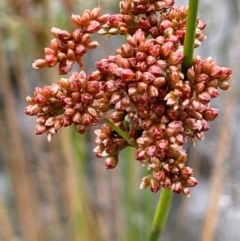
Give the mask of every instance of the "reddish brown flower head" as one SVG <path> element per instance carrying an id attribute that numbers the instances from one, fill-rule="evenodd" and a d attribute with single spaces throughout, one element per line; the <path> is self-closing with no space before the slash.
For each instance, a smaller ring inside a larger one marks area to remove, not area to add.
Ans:
<path id="1" fill-rule="evenodd" d="M 99 45 L 97 41 L 91 39 L 91 34 L 97 33 L 109 36 L 119 34 L 125 36 L 126 40 L 120 47 L 116 49 L 115 54 L 99 60 L 96 64 L 97 69 L 88 75 L 84 71 L 74 72 L 69 77 L 61 78 L 58 83 L 42 88 L 35 88 L 33 97 L 27 97 L 28 105 L 25 110 L 26 115 L 37 115 L 37 125 L 34 132 L 38 135 L 46 133 L 49 142 L 58 129 L 74 124 L 76 131 L 83 134 L 87 127 L 108 119 L 112 125 L 104 123 L 95 132 L 96 136 L 95 141 L 97 145 L 94 151 L 97 157 L 106 157 L 105 164 L 107 169 L 112 169 L 116 167 L 119 161 L 119 154 L 121 150 L 128 146 L 136 147 L 135 157 L 141 164 L 145 164 L 151 172 L 143 178 L 140 185 L 140 189 L 149 187 L 152 192 L 156 192 L 163 188 L 168 188 L 177 193 L 182 193 L 189 197 L 189 188 L 197 185 L 197 181 L 192 175 L 194 170 L 186 165 L 187 156 L 184 146 L 188 141 L 194 144 L 196 138 L 203 140 L 205 131 L 210 130 L 209 122 L 214 120 L 218 115 L 218 110 L 211 107 L 211 100 L 219 96 L 220 90 L 226 90 L 230 87 L 228 81 L 232 73 L 229 68 L 218 66 L 211 57 L 204 60 L 199 56 L 195 56 L 191 67 L 183 74 L 182 67 L 184 57 L 183 52 L 188 7 L 184 6 L 179 7 L 175 5 L 173 0 L 125 0 L 120 2 L 120 13 L 109 15 L 100 15 L 100 7 L 84 11 L 82 15 L 72 14 L 71 20 L 75 30 L 71 32 L 57 28 L 50 29 L 54 37 L 50 42 L 50 46 L 44 49 L 45 58 L 36 60 L 33 64 L 33 68 L 38 69 L 58 65 L 60 75 L 70 72 L 75 62 L 83 69 L 82 58 L 89 49 L 94 49 Z M 196 28 L 195 47 L 199 46 L 206 38 L 203 31 L 207 25 L 198 18 Z"/>

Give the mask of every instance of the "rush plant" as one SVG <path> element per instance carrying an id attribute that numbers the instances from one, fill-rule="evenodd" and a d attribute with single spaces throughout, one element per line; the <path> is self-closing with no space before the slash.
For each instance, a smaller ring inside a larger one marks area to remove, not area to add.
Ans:
<path id="1" fill-rule="evenodd" d="M 173 0 L 125 0 L 120 2 L 120 13 L 100 15 L 100 7 L 84 10 L 82 15 L 72 14 L 71 21 L 73 26 L 72 31 L 68 31 L 53 27 L 51 31 L 54 37 L 51 41 L 49 47 L 44 48 L 45 58 L 36 60 L 33 64 L 33 68 L 40 69 L 58 65 L 59 75 L 69 74 L 69 77 L 60 78 L 57 83 L 41 88 L 35 88 L 33 97 L 27 97 L 28 105 L 25 110 L 26 115 L 37 116 L 37 125 L 34 132 L 38 135 L 46 133 L 49 142 L 60 128 L 73 125 L 78 133 L 84 134 L 87 128 L 93 125 L 101 125 L 95 132 L 97 145 L 94 150 L 97 157 L 106 157 L 105 164 L 108 169 L 115 168 L 119 161 L 119 153 L 128 146 L 136 148 L 135 159 L 142 164 L 147 166 L 151 173 L 144 177 L 140 185 L 141 189 L 149 187 L 152 192 L 157 192 L 163 187 L 162 196 L 157 209 L 150 240 L 157 240 L 163 226 L 172 192 L 190 195 L 189 188 L 194 187 L 198 182 L 193 175 L 193 169 L 186 165 L 187 155 L 184 146 L 187 142 L 194 144 L 196 139 L 204 140 L 204 132 L 209 131 L 209 122 L 213 121 L 218 115 L 218 110 L 210 106 L 211 99 L 219 96 L 219 90 L 226 90 L 230 87 L 228 81 L 232 73 L 229 68 L 219 66 L 211 57 L 204 59 L 199 56 L 192 57 L 194 48 L 199 47 L 206 38 L 203 31 L 207 25 L 197 17 L 198 1 L 189 1 L 189 6 L 176 6 Z M 124 35 L 126 40 L 115 52 L 115 55 L 111 55 L 96 62 L 96 70 L 91 73 L 85 73 L 82 58 L 89 50 L 93 50 L 99 46 L 98 42 L 91 37 L 96 33 L 107 36 L 116 35 Z M 79 72 L 70 72 L 75 62 L 79 67 Z"/>

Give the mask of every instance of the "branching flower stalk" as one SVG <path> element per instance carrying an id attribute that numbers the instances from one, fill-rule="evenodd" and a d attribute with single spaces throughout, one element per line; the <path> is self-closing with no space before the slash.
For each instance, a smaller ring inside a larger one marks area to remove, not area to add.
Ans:
<path id="1" fill-rule="evenodd" d="M 35 88 L 33 97 L 27 97 L 28 105 L 25 109 L 25 113 L 32 116 L 37 116 L 37 125 L 34 132 L 38 135 L 46 133 L 49 142 L 60 128 L 74 125 L 77 132 L 84 134 L 87 128 L 93 125 L 102 124 L 95 132 L 97 145 L 94 151 L 97 157 L 106 157 L 105 164 L 108 169 L 115 168 L 119 161 L 119 153 L 127 146 L 136 146 L 135 159 L 143 165 L 147 165 L 151 173 L 143 178 L 140 185 L 141 189 L 149 187 L 152 192 L 157 193 L 161 188 L 190 196 L 189 188 L 197 185 L 197 180 L 192 175 L 194 170 L 186 165 L 187 155 L 183 145 L 188 142 L 195 143 L 195 138 L 203 140 L 205 131 L 209 130 L 209 121 L 213 121 L 218 116 L 218 109 L 210 107 L 210 100 L 219 96 L 219 89 L 226 91 L 229 87 L 228 81 L 232 73 L 229 68 L 218 66 L 211 57 L 203 59 L 199 56 L 192 57 L 194 47 L 199 47 L 206 38 L 203 31 L 207 25 L 198 18 L 190 31 L 195 33 L 190 44 L 186 31 L 187 17 L 192 15 L 187 6 L 176 6 L 173 0 L 125 0 L 120 2 L 120 13 L 111 15 L 107 14 L 101 15 L 99 7 L 89 10 L 84 10 L 82 15 L 72 14 L 71 19 L 74 28 L 72 32 L 53 27 L 51 31 L 54 37 L 50 42 L 50 46 L 44 49 L 45 57 L 34 62 L 32 67 L 39 69 L 58 65 L 59 74 L 71 74 L 66 78 L 61 78 L 57 83 L 41 88 Z M 92 50 L 99 46 L 98 42 L 91 38 L 94 33 L 108 36 L 115 35 L 124 35 L 127 41 L 116 49 L 115 54 L 107 56 L 96 63 L 96 70 L 89 74 L 85 72 L 82 58 L 88 50 Z M 80 71 L 70 72 L 74 63 L 78 64 Z M 185 40 L 188 44 L 183 48 Z"/>

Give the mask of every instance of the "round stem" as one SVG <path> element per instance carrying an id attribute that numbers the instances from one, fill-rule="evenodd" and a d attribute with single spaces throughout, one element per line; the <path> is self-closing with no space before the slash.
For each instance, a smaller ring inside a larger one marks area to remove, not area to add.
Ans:
<path id="1" fill-rule="evenodd" d="M 152 226 L 152 228 L 150 236 L 149 241 L 158 241 L 161 234 L 165 225 L 168 215 L 172 197 L 173 196 L 173 192 L 169 189 L 162 189 L 159 200 L 157 206 L 153 221 Z"/>
<path id="2" fill-rule="evenodd" d="M 186 31 L 184 43 L 184 60 L 182 69 L 183 73 L 186 73 L 187 69 L 192 65 L 194 49 L 195 42 L 196 28 L 197 22 L 198 0 L 189 0 L 189 4 L 187 20 Z M 163 230 L 166 221 L 168 216 L 170 206 L 173 193 L 170 189 L 163 189 L 160 195 L 160 196 L 154 217 L 153 223 L 152 224 L 152 228 L 150 236 L 149 241 L 159 241 L 159 238 Z"/>
<path id="3" fill-rule="evenodd" d="M 137 148 L 137 145 L 133 142 L 134 143 L 129 143 L 131 142 L 131 138 L 129 137 L 128 133 L 127 133 L 122 130 L 117 126 L 110 120 L 108 118 L 104 118 L 104 121 L 113 129 L 125 140 L 133 147 Z"/>
<path id="4" fill-rule="evenodd" d="M 182 68 L 183 73 L 186 73 L 187 69 L 192 65 L 194 49 L 195 40 L 197 21 L 198 1 L 199 0 L 189 0 L 188 16 L 187 17 L 186 32 L 184 42 L 184 53 L 183 70 Z"/>
<path id="5" fill-rule="evenodd" d="M 110 120 L 108 118 L 104 118 L 104 120 L 110 127 L 111 125 L 111 128 L 115 130 L 122 138 L 128 142 L 130 139 L 130 138 L 127 133 L 123 131 Z"/>

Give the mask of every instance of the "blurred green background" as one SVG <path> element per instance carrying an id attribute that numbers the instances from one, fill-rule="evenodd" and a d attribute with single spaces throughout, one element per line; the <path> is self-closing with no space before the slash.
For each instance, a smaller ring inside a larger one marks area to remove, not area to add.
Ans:
<path id="1" fill-rule="evenodd" d="M 49 144 L 44 136 L 35 136 L 34 129 L 36 118 L 26 116 L 23 111 L 26 105 L 25 99 L 27 95 L 32 95 L 35 86 L 42 86 L 58 81 L 59 76 L 56 68 L 37 71 L 32 69 L 31 64 L 35 59 L 43 57 L 43 48 L 48 46 L 51 38 L 50 30 L 52 26 L 67 29 L 72 29 L 70 19 L 71 13 L 81 13 L 84 9 L 97 6 L 98 1 L 68 0 L 0 0 L 0 162 L 0 241 L 146 241 L 150 232 L 151 224 L 159 193 L 154 194 L 147 190 L 139 190 L 139 184 L 147 169 L 134 160 L 132 149 L 124 150 L 118 167 L 110 171 L 105 169 L 104 159 L 96 159 L 91 150 L 95 147 L 93 129 L 84 136 L 79 135 L 71 128 L 61 129 Z M 222 66 L 232 67 L 234 73 L 231 82 L 232 88 L 211 104 L 220 109 L 220 115 L 217 121 L 211 124 L 211 130 L 206 135 L 206 140 L 188 148 L 189 165 L 195 169 L 195 176 L 199 181 L 198 186 L 192 189 L 190 198 L 175 194 L 162 241 L 190 241 L 194 240 L 205 241 L 233 241 L 240 240 L 240 156 L 240 129 L 239 125 L 240 113 L 239 103 L 240 97 L 240 88 L 237 84 L 240 74 L 240 2 L 236 0 L 227 1 L 221 0 L 208 1 L 202 0 L 200 4 L 199 17 L 209 24 L 205 32 L 208 38 L 196 52 L 205 58 L 211 56 Z M 95 51 L 90 51 L 84 62 L 88 73 L 94 69 L 96 61 L 110 54 L 125 40 L 120 37 L 105 38 L 96 36 L 102 46 Z M 100 0 L 102 13 L 118 13 L 119 0 Z M 187 4 L 187 1 L 176 0 L 176 5 Z"/>

